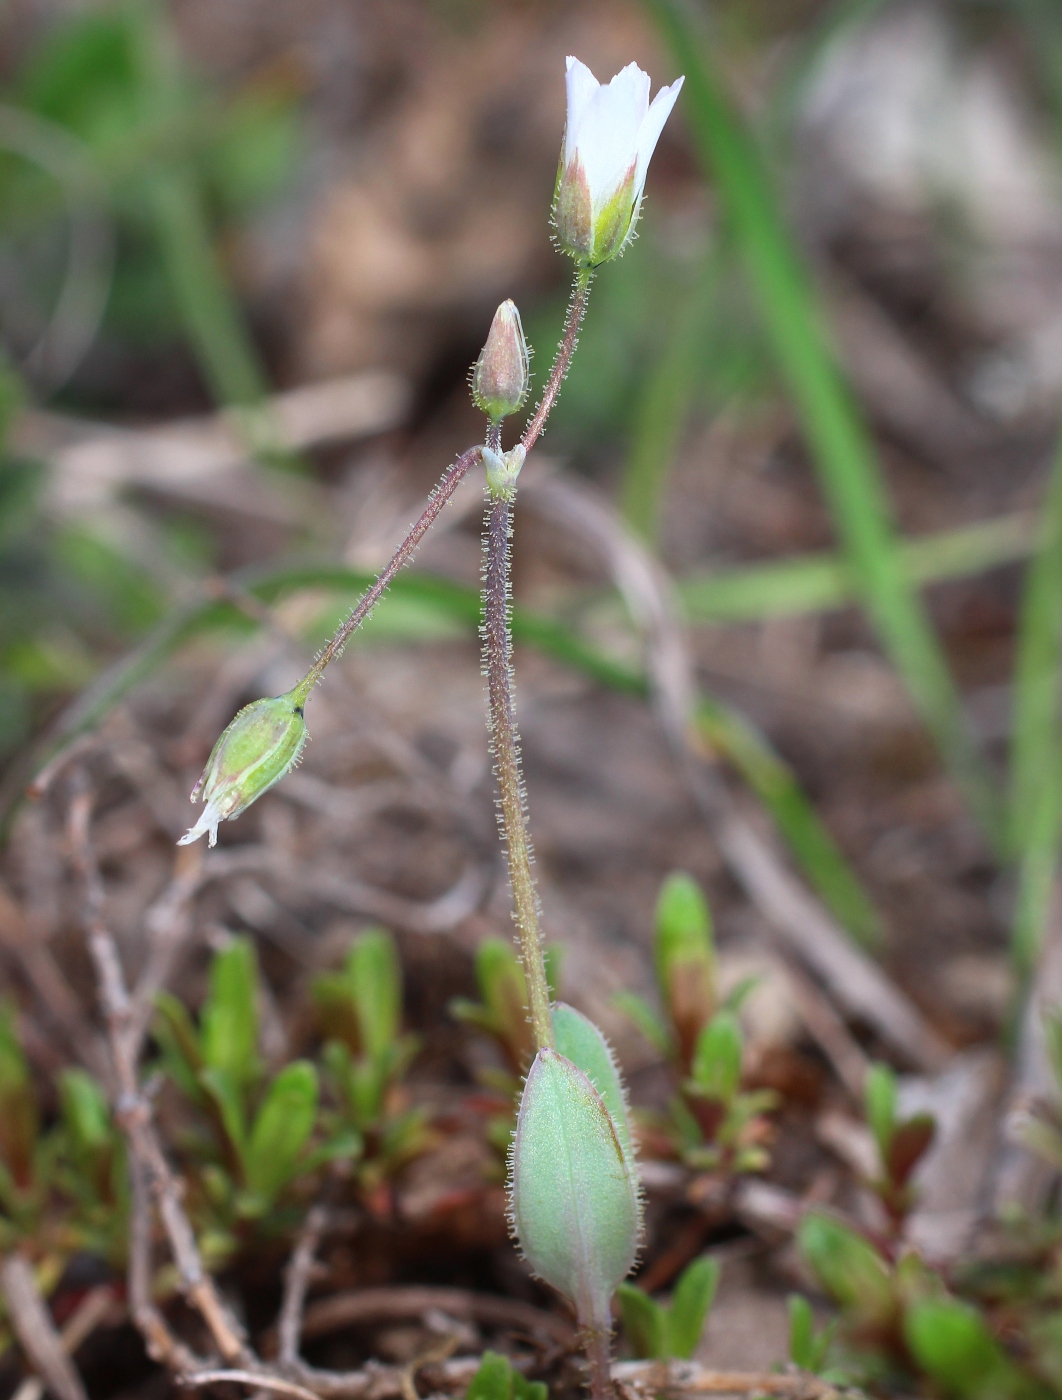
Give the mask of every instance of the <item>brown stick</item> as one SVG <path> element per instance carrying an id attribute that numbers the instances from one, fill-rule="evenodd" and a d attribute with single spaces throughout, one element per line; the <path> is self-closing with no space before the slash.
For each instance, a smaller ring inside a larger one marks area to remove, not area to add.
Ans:
<path id="1" fill-rule="evenodd" d="M 327 1221 L 327 1210 L 322 1206 L 315 1206 L 308 1214 L 285 1273 L 283 1300 L 277 1326 L 279 1362 L 284 1366 L 298 1362 L 302 1334 L 304 1329 L 304 1305 L 317 1248 Z"/>
<path id="2" fill-rule="evenodd" d="M 155 1134 L 151 1104 L 139 1091 L 136 1064 L 138 1043 L 131 1005 L 114 939 L 102 919 L 103 890 L 89 839 L 92 796 L 84 787 L 75 796 L 70 806 L 68 829 L 71 852 L 84 889 L 84 922 L 111 1044 L 117 1087 L 116 1118 L 126 1137 L 131 1157 L 140 1165 L 164 1227 L 185 1294 L 204 1319 L 220 1353 L 227 1362 L 244 1364 L 254 1360 L 239 1324 L 223 1302 L 213 1282 L 203 1268 L 194 1233 L 180 1203 L 179 1188 Z"/>
<path id="3" fill-rule="evenodd" d="M 432 1310 L 438 1310 L 457 1319 L 515 1328 L 532 1335 L 543 1335 L 562 1349 L 570 1349 L 576 1338 L 575 1330 L 567 1319 L 518 1300 L 456 1288 L 428 1286 L 382 1287 L 335 1294 L 311 1304 L 305 1311 L 302 1322 L 302 1335 L 312 1337 L 355 1324 L 385 1319 L 419 1317 Z M 283 1354 L 283 1338 L 279 1345 Z"/>
<path id="4" fill-rule="evenodd" d="M 88 1400 L 80 1377 L 62 1342 L 38 1289 L 32 1268 L 21 1254 L 15 1252 L 8 1255 L 0 1265 L 0 1284 L 15 1333 L 26 1355 L 49 1389 L 61 1400 Z"/>

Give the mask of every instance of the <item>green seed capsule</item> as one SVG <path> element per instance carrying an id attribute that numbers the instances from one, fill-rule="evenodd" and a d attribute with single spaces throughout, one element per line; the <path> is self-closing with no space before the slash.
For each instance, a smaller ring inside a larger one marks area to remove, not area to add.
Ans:
<path id="1" fill-rule="evenodd" d="M 634 1263 L 640 1236 L 641 1207 L 636 1176 L 616 1124 L 590 1079 L 566 1057 L 546 1047 L 540 1050 L 526 1079 L 511 1156 L 510 1212 L 512 1225 L 526 1258 L 537 1275 L 573 1302 L 580 1325 L 598 1332 L 611 1330 L 609 1304 L 616 1288 Z"/>
<path id="2" fill-rule="evenodd" d="M 191 801 L 203 800 L 204 809 L 195 826 L 188 831 L 178 844 L 189 844 L 207 832 L 210 847 L 216 844 L 218 823 L 238 816 L 286 774 L 299 760 L 307 738 L 303 707 L 307 693 L 304 681 L 281 697 L 259 699 L 239 711 L 217 741 L 202 774 L 191 793 Z"/>

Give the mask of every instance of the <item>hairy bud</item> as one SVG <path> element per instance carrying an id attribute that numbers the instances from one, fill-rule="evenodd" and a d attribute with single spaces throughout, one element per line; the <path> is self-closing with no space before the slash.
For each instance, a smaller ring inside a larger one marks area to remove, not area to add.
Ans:
<path id="1" fill-rule="evenodd" d="M 521 406 L 527 394 L 530 382 L 529 367 L 529 349 L 525 338 L 519 311 L 511 299 L 498 306 L 485 344 L 472 371 L 472 395 L 474 403 L 496 424 Z"/>
<path id="2" fill-rule="evenodd" d="M 307 736 L 303 707 L 307 692 L 305 681 L 281 697 L 260 699 L 240 710 L 217 741 L 204 770 L 191 794 L 191 801 L 203 800 L 204 809 L 195 826 L 188 831 L 178 844 L 189 844 L 208 832 L 210 847 L 216 844 L 218 823 L 237 817 L 279 780 L 299 761 Z"/>

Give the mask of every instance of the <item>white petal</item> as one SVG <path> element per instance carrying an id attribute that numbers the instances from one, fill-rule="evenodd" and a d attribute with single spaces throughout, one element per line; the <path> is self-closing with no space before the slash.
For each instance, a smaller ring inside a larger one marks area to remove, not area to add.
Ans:
<path id="1" fill-rule="evenodd" d="M 566 62 L 567 115 L 566 119 L 564 161 L 566 166 L 575 151 L 576 135 L 586 109 L 601 86 L 589 68 L 574 56 L 568 56 Z"/>
<path id="2" fill-rule="evenodd" d="M 191 844 L 200 838 L 203 834 L 208 834 L 208 845 L 213 848 L 217 842 L 217 830 L 219 822 L 222 819 L 214 802 L 210 802 L 205 807 L 194 827 L 178 840 L 177 844 L 182 846 Z"/>
<path id="3" fill-rule="evenodd" d="M 616 74 L 608 85 L 600 87 L 587 107 L 574 139 L 587 177 L 595 214 L 608 202 L 636 162 L 638 150 L 638 136 L 648 109 L 650 84 L 649 76 L 632 63 Z"/>
<path id="4" fill-rule="evenodd" d="M 658 92 L 642 122 L 638 137 L 638 147 L 635 186 L 636 198 L 640 198 L 643 190 L 649 163 L 654 152 L 663 128 L 674 106 L 685 79 L 681 77 L 668 87 L 664 87 Z"/>

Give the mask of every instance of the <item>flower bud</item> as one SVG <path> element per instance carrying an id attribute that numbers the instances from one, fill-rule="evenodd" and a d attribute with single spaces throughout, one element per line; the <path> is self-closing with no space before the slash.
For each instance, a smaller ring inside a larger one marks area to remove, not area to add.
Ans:
<path id="1" fill-rule="evenodd" d="M 507 453 L 501 454 L 486 446 L 481 449 L 486 475 L 487 486 L 492 497 L 511 496 L 515 493 L 516 482 L 526 457 L 526 449 L 519 443 Z"/>
<path id="2" fill-rule="evenodd" d="M 202 800 L 205 806 L 197 822 L 177 844 L 189 844 L 209 832 L 209 846 L 216 845 L 218 823 L 236 818 L 291 769 L 299 761 L 307 736 L 303 707 L 307 692 L 305 681 L 281 697 L 260 699 L 240 710 L 217 741 L 202 774 L 191 793 L 191 802 Z"/>
<path id="3" fill-rule="evenodd" d="M 485 344 L 473 369 L 471 385 L 473 402 L 496 424 L 521 407 L 529 387 L 529 350 L 524 334 L 519 311 L 511 299 L 498 306 Z"/>

